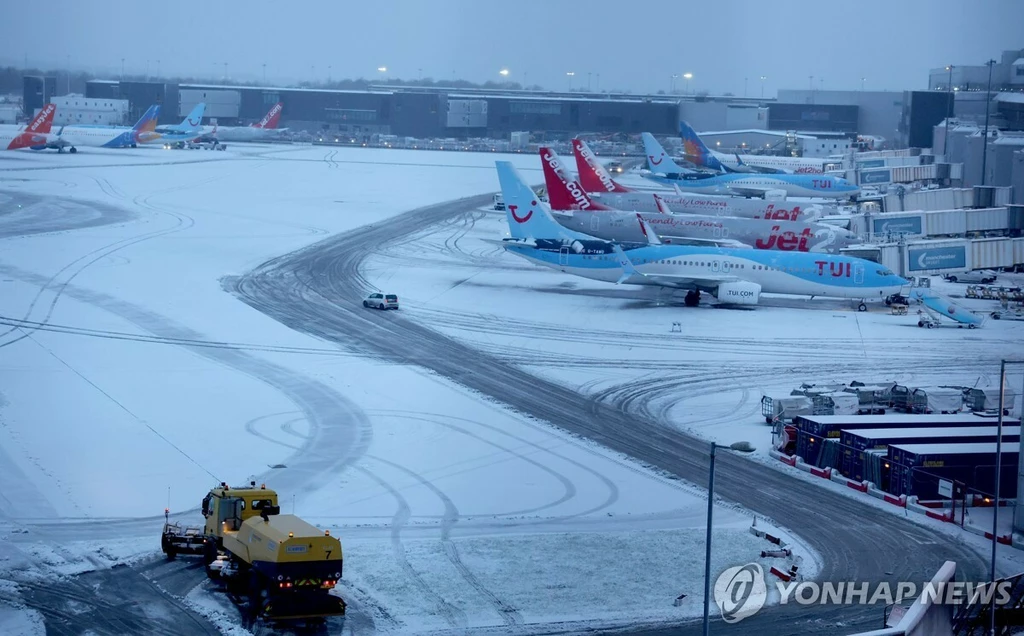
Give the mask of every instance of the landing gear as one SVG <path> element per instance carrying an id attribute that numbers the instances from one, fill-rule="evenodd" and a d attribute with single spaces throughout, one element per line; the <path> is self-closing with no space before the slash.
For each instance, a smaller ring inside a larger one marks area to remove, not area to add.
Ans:
<path id="1" fill-rule="evenodd" d="M 864 302 L 860 302 L 858 306 L 858 311 L 860 312 L 864 312 L 867 310 L 867 306 Z"/>
<path id="2" fill-rule="evenodd" d="M 686 293 L 684 300 L 684 305 L 688 307 L 695 307 L 699 305 L 700 299 L 700 290 L 691 290 Z"/>
<path id="3" fill-rule="evenodd" d="M 73 154 L 77 153 L 77 148 L 73 146 L 69 149 L 69 151 L 72 155 Z"/>

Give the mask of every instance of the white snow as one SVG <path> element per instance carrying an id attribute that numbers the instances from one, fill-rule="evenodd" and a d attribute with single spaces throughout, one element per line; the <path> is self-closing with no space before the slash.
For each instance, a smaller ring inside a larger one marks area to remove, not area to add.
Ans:
<path id="1" fill-rule="evenodd" d="M 259 145 L 229 148 L 227 152 L 89 149 L 76 154 L 6 153 L 0 160 L 0 220 L 19 192 L 120 206 L 135 215 L 114 225 L 0 239 L 0 317 L 15 327 L 0 325 L 0 522 L 0 577 L 59 577 L 149 557 L 157 544 L 161 509 L 193 511 L 210 485 L 222 479 L 237 483 L 256 475 L 296 486 L 281 493 L 284 512 L 295 512 L 343 537 L 346 588 L 386 632 L 502 625 L 498 601 L 512 607 L 525 624 L 553 621 L 618 624 L 694 615 L 700 602 L 677 608 L 670 603 L 679 593 L 700 596 L 705 499 L 701 489 L 653 473 L 630 460 L 504 409 L 422 370 L 380 363 L 291 330 L 224 293 L 220 280 L 322 238 L 424 205 L 497 190 L 493 160 L 508 159 L 540 181 L 534 156 Z M 696 352 L 702 360 L 722 349 L 734 365 L 746 360 L 744 348 L 723 337 L 665 347 L 661 326 L 678 309 L 651 307 L 631 290 L 607 290 L 531 268 L 477 239 L 503 235 L 499 216 L 481 213 L 481 223 L 449 223 L 408 246 L 390 248 L 366 267 L 372 282 L 398 290 L 410 315 L 568 384 L 591 392 L 641 376 L 672 372 Z M 753 559 L 766 545 L 748 532 L 749 515 L 725 504 L 716 509 L 715 568 Z M 225 630 L 240 629 L 221 596 L 201 586 L 186 599 Z M 350 417 L 370 432 L 364 452 L 351 467 L 343 463 L 357 449 L 329 423 Z M 810 576 L 817 559 L 792 538 Z M 184 341 L 237 344 L 232 349 L 181 346 Z M 326 425 L 313 430 L 309 412 L 327 414 Z M 623 586 L 646 600 L 629 604 L 620 597 Z M 717 321 L 710 317 L 691 328 L 711 330 Z M 335 466 L 309 475 L 305 466 Z M 782 346 L 758 353 L 771 358 Z"/>
<path id="2" fill-rule="evenodd" d="M 22 606 L 10 605 L 0 599 L 0 633 L 21 636 L 46 635 L 46 630 L 41 615 L 36 611 Z"/>

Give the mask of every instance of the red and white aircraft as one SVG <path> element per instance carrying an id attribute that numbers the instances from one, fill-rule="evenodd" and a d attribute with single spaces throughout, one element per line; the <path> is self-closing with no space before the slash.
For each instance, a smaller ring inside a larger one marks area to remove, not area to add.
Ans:
<path id="1" fill-rule="evenodd" d="M 32 121 L 23 128 L 14 126 L 8 126 L 0 127 L 0 150 L 13 150 L 27 148 L 44 148 L 49 140 L 52 123 L 56 108 L 54 104 L 50 103 L 44 106 Z"/>

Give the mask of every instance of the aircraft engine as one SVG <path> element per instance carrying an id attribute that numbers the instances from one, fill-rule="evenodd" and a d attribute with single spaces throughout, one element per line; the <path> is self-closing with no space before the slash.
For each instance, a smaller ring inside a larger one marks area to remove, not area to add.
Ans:
<path id="1" fill-rule="evenodd" d="M 757 305 L 762 286 L 753 282 L 741 281 L 735 282 L 723 283 L 718 286 L 716 296 L 719 301 L 724 303 L 742 305 Z"/>

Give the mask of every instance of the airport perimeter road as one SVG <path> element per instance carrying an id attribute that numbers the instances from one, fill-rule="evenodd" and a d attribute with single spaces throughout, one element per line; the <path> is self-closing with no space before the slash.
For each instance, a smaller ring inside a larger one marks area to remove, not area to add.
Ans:
<path id="1" fill-rule="evenodd" d="M 626 413 L 517 368 L 442 335 L 395 312 L 369 312 L 360 305 L 368 286 L 360 275 L 360 265 L 377 247 L 455 216 L 470 213 L 490 200 L 490 194 L 416 209 L 386 223 L 363 227 L 267 262 L 228 284 L 245 302 L 294 329 L 397 363 L 419 365 L 509 406 L 697 484 L 704 484 L 707 476 L 707 443 L 652 420 Z M 823 557 L 820 579 L 869 581 L 928 580 L 945 559 L 958 561 L 958 576 L 984 576 L 984 561 L 955 538 L 915 524 L 867 504 L 729 453 L 719 453 L 716 490 L 719 496 L 772 519 L 796 532 Z M 882 607 L 786 607 L 767 610 L 734 626 L 717 625 L 718 632 L 731 634 L 799 634 L 848 633 L 881 626 Z M 699 625 L 673 626 L 659 624 L 634 628 L 631 632 L 699 633 Z"/>

